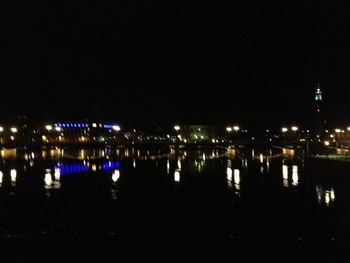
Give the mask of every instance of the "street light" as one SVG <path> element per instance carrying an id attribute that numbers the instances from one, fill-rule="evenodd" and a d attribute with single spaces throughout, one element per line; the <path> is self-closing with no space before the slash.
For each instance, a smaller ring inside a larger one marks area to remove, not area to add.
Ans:
<path id="1" fill-rule="evenodd" d="M 227 127 L 226 130 L 227 132 L 231 132 L 232 130 L 232 128 L 231 127 Z"/>
<path id="2" fill-rule="evenodd" d="M 17 133 L 17 131 L 18 131 L 16 127 L 13 127 L 10 129 L 12 133 Z"/>
<path id="3" fill-rule="evenodd" d="M 45 128 L 49 131 L 53 130 L 52 129 L 52 126 L 50 125 L 46 125 Z"/>
<path id="4" fill-rule="evenodd" d="M 235 126 L 234 125 L 233 130 L 237 131 L 236 132 L 240 130 L 239 126 Z"/>
<path id="5" fill-rule="evenodd" d="M 175 125 L 174 127 L 175 131 L 179 131 L 180 130 L 180 126 L 179 125 Z"/>
<path id="6" fill-rule="evenodd" d="M 116 125 L 114 125 L 113 124 L 112 129 L 116 131 L 120 131 L 121 130 L 120 126 Z"/>
<path id="7" fill-rule="evenodd" d="M 291 130 L 295 132 L 298 131 L 299 128 L 297 126 L 294 126 L 290 129 L 293 129 Z"/>
<path id="8" fill-rule="evenodd" d="M 284 133 L 288 131 L 288 128 L 284 127 L 281 129 L 283 133 Z"/>
<path id="9" fill-rule="evenodd" d="M 0 132 L 3 132 L 4 130 L 4 128 L 0 126 Z"/>

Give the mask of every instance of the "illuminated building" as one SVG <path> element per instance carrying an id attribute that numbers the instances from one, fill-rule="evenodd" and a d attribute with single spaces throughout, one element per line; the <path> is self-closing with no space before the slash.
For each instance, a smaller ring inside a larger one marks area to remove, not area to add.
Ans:
<path id="1" fill-rule="evenodd" d="M 320 83 L 317 83 L 316 85 L 315 98 L 314 96 L 315 109 L 314 113 L 315 129 L 315 134 L 317 138 L 319 138 L 323 137 L 325 128 L 325 122 L 323 114 L 323 96 L 322 91 L 320 87 Z"/>

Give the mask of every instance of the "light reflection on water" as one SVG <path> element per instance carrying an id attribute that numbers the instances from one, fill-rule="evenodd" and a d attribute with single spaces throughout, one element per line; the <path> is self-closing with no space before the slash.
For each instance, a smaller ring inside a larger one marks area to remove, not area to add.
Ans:
<path id="1" fill-rule="evenodd" d="M 2 150 L 1 154 L 3 163 L 0 167 L 0 187 L 6 187 L 7 180 L 13 188 L 17 186 L 18 178 L 26 177 L 27 169 L 41 168 L 45 190 L 58 190 L 66 184 L 64 178 L 74 174 L 96 174 L 100 176 L 109 175 L 113 183 L 120 181 L 121 173 L 127 178 L 128 174 L 147 170 L 151 174 L 155 169 L 174 182 L 179 183 L 190 174 L 197 176 L 211 176 L 210 180 L 219 181 L 224 175 L 227 187 L 239 196 L 247 195 L 249 189 L 255 181 L 250 179 L 258 176 L 259 172 L 265 175 L 259 181 L 273 180 L 277 182 L 282 179 L 282 187 L 286 189 L 293 189 L 296 195 L 304 186 L 300 184 L 304 180 L 303 169 L 303 160 L 285 159 L 271 150 L 263 150 L 251 149 L 244 152 L 237 148 L 234 155 L 228 154 L 226 149 L 199 149 L 191 150 L 173 149 L 169 151 L 162 149 L 145 149 L 129 148 L 112 150 L 108 148 L 104 149 L 65 149 L 55 148 L 38 151 L 25 151 L 20 149 Z M 317 202 L 326 206 L 330 206 L 336 202 L 335 193 L 335 186 L 326 187 L 319 183 L 311 190 L 317 198 Z M 241 184 L 247 180 L 251 180 L 249 184 Z M 258 187 L 266 185 L 267 181 Z M 18 169 L 24 165 L 25 169 Z M 85 180 L 83 175 L 80 180 Z M 152 162 L 156 166 L 151 166 Z"/>

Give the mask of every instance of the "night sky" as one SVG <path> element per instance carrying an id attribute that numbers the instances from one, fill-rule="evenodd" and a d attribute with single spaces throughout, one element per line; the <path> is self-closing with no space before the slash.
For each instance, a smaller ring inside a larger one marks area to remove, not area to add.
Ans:
<path id="1" fill-rule="evenodd" d="M 319 3 L 298 5 L 276 5 L 249 3 L 243 5 L 207 1 L 156 1 L 152 0 L 104 1 L 85 1 L 78 4 L 73 1 L 51 1 L 13 0 L 1 2 L 1 42 L 6 44 L 2 51 L 2 58 L 0 111 L 4 114 L 11 112 L 24 112 L 36 119 L 80 119 L 86 117 L 119 120 L 127 124 L 206 123 L 220 124 L 236 121 L 245 125 L 268 125 L 284 123 L 295 123 L 306 124 L 310 121 L 315 83 L 320 82 L 324 92 L 326 112 L 331 123 L 340 124 L 350 123 L 350 55 L 349 4 L 325 5 Z"/>

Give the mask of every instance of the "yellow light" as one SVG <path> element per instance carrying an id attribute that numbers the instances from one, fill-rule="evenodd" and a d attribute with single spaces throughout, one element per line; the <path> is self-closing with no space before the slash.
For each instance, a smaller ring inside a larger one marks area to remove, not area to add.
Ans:
<path id="1" fill-rule="evenodd" d="M 284 133 L 288 131 L 288 128 L 284 127 L 281 129 L 283 133 Z"/>
<path id="2" fill-rule="evenodd" d="M 324 141 L 324 145 L 327 146 L 331 145 L 330 144 L 330 142 L 328 141 Z"/>
<path id="3" fill-rule="evenodd" d="M 14 136 L 10 136 L 10 139 L 13 140 L 16 138 Z"/>
<path id="4" fill-rule="evenodd" d="M 12 127 L 10 130 L 12 131 L 10 132 L 17 133 L 17 131 L 18 131 L 16 127 Z"/>
<path id="5" fill-rule="evenodd" d="M 47 137 L 44 135 L 42 135 L 42 140 L 43 142 L 47 142 Z"/>
<path id="6" fill-rule="evenodd" d="M 46 125 L 45 128 L 49 131 L 53 130 L 52 129 L 52 126 L 50 125 Z"/>
<path id="7" fill-rule="evenodd" d="M 234 125 L 233 130 L 238 131 L 240 130 L 239 126 L 235 126 Z"/>
<path id="8" fill-rule="evenodd" d="M 232 130 L 232 128 L 231 127 L 227 127 L 226 130 L 227 132 L 231 132 Z"/>
<path id="9" fill-rule="evenodd" d="M 179 125 L 175 125 L 174 128 L 177 132 L 178 131 L 181 129 Z"/>

